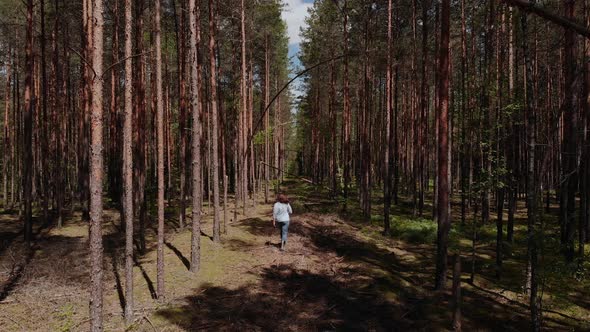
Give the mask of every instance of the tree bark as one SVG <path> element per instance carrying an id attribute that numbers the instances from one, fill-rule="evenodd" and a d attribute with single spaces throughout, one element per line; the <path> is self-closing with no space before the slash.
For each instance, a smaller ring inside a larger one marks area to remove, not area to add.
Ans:
<path id="1" fill-rule="evenodd" d="M 133 225 L 134 210 L 133 203 L 133 152 L 132 154 L 133 128 L 133 99 L 132 46 L 132 0 L 125 0 L 125 48 L 124 52 L 125 60 L 124 124 L 123 131 L 123 167 L 122 171 L 124 184 L 123 195 L 123 203 L 125 230 L 125 320 L 128 325 L 133 322 L 133 309 L 134 305 L 133 296 Z"/>
<path id="2" fill-rule="evenodd" d="M 24 137 L 22 155 L 22 164 L 23 170 L 22 174 L 24 206 L 24 238 L 27 243 L 31 242 L 33 234 L 32 233 L 32 175 L 33 171 L 32 166 L 32 143 L 33 123 L 35 107 L 35 94 L 32 83 L 34 70 L 33 47 L 33 0 L 27 0 L 27 25 L 26 36 L 25 59 L 25 69 L 24 112 L 23 116 L 24 120 Z"/>
<path id="3" fill-rule="evenodd" d="M 563 251 L 567 261 L 573 261 L 574 257 L 575 215 L 575 205 L 577 186 L 577 156 L 578 150 L 577 145 L 577 109 L 576 90 L 576 69 L 575 36 L 573 30 L 565 30 L 564 55 L 564 84 L 563 119 L 562 164 L 559 193 L 560 191 L 560 213 L 559 218 L 562 232 L 561 241 L 563 247 Z M 566 17 L 573 20 L 575 5 L 575 0 L 564 0 L 564 8 Z"/>
<path id="4" fill-rule="evenodd" d="M 156 74 L 156 100 L 157 154 L 157 175 L 158 191 L 157 195 L 158 215 L 158 233 L 157 256 L 157 293 L 158 299 L 162 299 L 165 295 L 164 282 L 164 215 L 165 210 L 164 199 L 165 188 L 164 167 L 164 116 L 163 103 L 162 80 L 162 58 L 161 45 L 160 0 L 156 0 L 155 7 L 155 22 Z"/>
<path id="5" fill-rule="evenodd" d="M 185 1 L 180 1 L 181 5 L 181 14 L 179 18 L 176 12 L 176 5 L 174 1 L 173 5 L 175 20 L 177 59 L 177 63 L 179 92 L 179 132 L 180 144 L 179 151 L 180 190 L 179 205 L 180 205 L 179 222 L 180 228 L 183 229 L 186 222 L 186 209 L 187 183 L 186 179 L 187 163 L 187 127 L 186 82 L 186 39 L 185 26 L 186 18 Z"/>
<path id="6" fill-rule="evenodd" d="M 90 176 L 90 250 L 91 272 L 90 312 L 91 322 L 91 331 L 95 332 L 103 330 L 102 318 L 103 296 L 103 244 L 102 239 L 103 195 L 103 76 L 103 4 L 102 0 L 92 0 L 91 18 L 92 41 L 91 45 L 92 65 L 93 70 L 91 84 L 92 102 L 91 115 Z"/>
<path id="7" fill-rule="evenodd" d="M 536 137 L 535 133 L 536 119 L 535 113 L 533 109 L 532 94 L 533 84 L 531 80 L 533 71 L 529 52 L 527 39 L 528 35 L 528 24 L 526 15 L 521 15 L 521 22 L 523 37 L 523 54 L 525 63 L 526 105 L 527 123 L 528 127 L 527 136 L 528 143 L 527 146 L 529 150 L 527 165 L 527 215 L 528 219 L 527 232 L 527 248 L 528 274 L 529 279 L 527 282 L 530 286 L 530 296 L 529 305 L 531 317 L 531 329 L 534 331 L 540 331 L 540 315 L 537 294 L 538 289 L 537 272 L 537 245 L 536 241 L 537 205 L 537 188 L 535 171 L 536 155 Z"/>
<path id="8" fill-rule="evenodd" d="M 6 210 L 8 207 L 8 164 L 13 162 L 10 158 L 10 131 L 9 127 L 11 96 L 12 65 L 13 57 L 12 49 L 9 48 L 8 53 L 8 59 L 6 65 L 6 79 L 5 102 L 5 108 L 3 130 L 4 131 L 3 138 L 4 147 L 3 154 L 4 152 L 3 161 L 3 206 Z"/>
<path id="9" fill-rule="evenodd" d="M 450 0 L 442 0 L 441 11 L 441 27 L 439 53 L 439 109 L 438 158 L 438 181 L 437 185 L 438 189 L 437 211 L 438 219 L 437 244 L 435 289 L 440 290 L 444 289 L 446 283 L 447 261 L 448 239 L 450 229 L 449 206 L 449 180 L 448 175 L 449 165 L 448 154 L 449 150 L 448 127 L 449 103 L 449 82 L 450 78 L 449 47 L 450 23 Z"/>
<path id="10" fill-rule="evenodd" d="M 41 136 L 38 142 L 43 155 L 49 157 L 50 155 L 49 148 L 47 143 L 49 139 L 47 127 L 49 123 L 49 119 L 47 113 L 48 94 L 47 73 L 46 48 L 46 41 L 47 37 L 45 31 L 45 4 L 44 0 L 40 0 L 39 6 L 41 26 L 40 45 L 41 79 L 41 113 L 39 114 L 40 120 L 38 124 L 41 129 L 41 132 L 36 132 Z M 42 195 L 41 202 L 43 213 L 43 220 L 48 222 L 49 214 L 48 208 L 49 184 L 49 169 L 47 161 L 50 158 L 41 158 L 40 162 L 42 165 L 39 170 L 41 179 L 40 183 L 42 188 Z M 52 111 L 55 115 L 57 111 L 57 99 L 53 99 L 53 109 Z M 53 78 L 57 79 L 57 72 Z M 57 225 L 61 228 L 61 222 Z"/>
<path id="11" fill-rule="evenodd" d="M 391 126 L 392 102 L 392 45 L 393 41 L 392 16 L 393 7 L 392 0 L 388 0 L 388 17 L 387 40 L 387 58 L 386 81 L 386 96 L 385 119 L 385 126 L 384 149 L 383 155 L 384 161 L 383 171 L 384 173 L 383 189 L 384 195 L 384 234 L 389 234 L 390 229 L 391 190 L 390 157 Z"/>
<path id="12" fill-rule="evenodd" d="M 461 307 L 462 303 L 461 290 L 461 255 L 455 254 L 453 258 L 453 281 L 452 290 L 453 298 L 452 302 L 453 312 L 453 328 L 455 332 L 459 332 L 462 331 L 462 324 Z"/>
<path id="13" fill-rule="evenodd" d="M 344 188 L 344 209 L 346 212 L 347 206 L 347 202 L 349 194 L 349 188 L 351 176 L 351 146 L 351 115 L 350 104 L 349 81 L 349 65 L 348 46 L 349 42 L 348 19 L 348 7 L 347 9 L 348 0 L 344 0 L 343 9 L 344 20 L 343 21 L 343 37 L 344 41 L 343 52 L 344 56 L 343 89 L 343 95 L 342 130 L 342 146 L 341 163 L 343 166 Z"/>
<path id="14" fill-rule="evenodd" d="M 64 170 L 64 143 L 62 137 L 66 127 L 61 125 L 67 117 L 67 113 L 60 114 L 60 110 L 64 109 L 64 101 L 68 98 L 64 98 L 65 90 L 65 79 L 62 80 L 59 62 L 58 38 L 59 34 L 59 21 L 60 15 L 55 16 L 53 39 L 53 67 L 54 83 L 53 112 L 53 123 L 55 136 L 54 157 L 55 161 L 54 178 L 54 191 L 55 207 L 57 211 L 58 228 L 63 226 L 63 207 L 65 199 Z M 44 195 L 47 196 L 44 203 L 44 213 L 47 212 L 47 218 L 49 218 L 48 205 L 50 189 L 49 174 L 45 177 L 44 184 Z M 49 155 L 49 148 L 47 145 L 49 140 L 47 126 L 45 124 L 42 135 L 44 136 L 43 150 Z M 43 158 L 44 165 L 41 166 L 49 172 L 50 167 L 48 167 L 47 158 Z M 59 12 L 59 0 L 55 0 L 54 4 L 55 13 Z M 44 112 L 46 118 L 46 112 Z"/>
<path id="15" fill-rule="evenodd" d="M 248 149 L 246 145 L 247 144 L 248 130 L 247 122 L 248 114 L 248 107 L 247 74 L 246 51 L 246 18 L 244 0 L 241 0 L 241 10 L 240 23 L 241 41 L 240 45 L 241 49 L 241 78 L 240 82 L 241 86 L 240 93 L 241 91 L 241 117 L 242 121 L 239 126 L 240 128 L 241 136 L 239 140 L 241 148 L 240 151 L 240 164 L 237 165 L 241 171 L 242 200 L 243 214 L 246 215 L 246 201 L 248 190 L 248 158 L 247 153 Z"/>
<path id="16" fill-rule="evenodd" d="M 555 14 L 545 9 L 541 6 L 535 3 L 535 1 L 519 0 L 501 0 L 510 6 L 515 6 L 526 12 L 529 12 L 534 14 L 545 19 L 565 28 L 566 29 L 590 39 L 590 29 L 587 28 L 576 23 L 572 18 L 567 16 L 563 17 Z"/>
<path id="17" fill-rule="evenodd" d="M 215 0 L 209 0 L 209 46 L 210 68 L 211 99 L 212 147 L 212 174 L 214 215 L 213 232 L 213 241 L 217 243 L 220 242 L 220 209 L 219 205 L 220 197 L 219 172 L 219 159 L 218 142 L 219 138 L 218 119 L 217 81 L 216 58 L 216 30 L 217 18 L 215 6 Z"/>
<path id="18" fill-rule="evenodd" d="M 584 237 L 583 242 L 590 243 L 590 39 L 585 39 L 585 64 L 584 69 L 585 75 L 585 94 L 582 96 L 584 104 L 584 112 L 581 119 L 585 119 L 584 134 L 585 132 L 584 143 L 585 149 L 583 158 L 584 162 L 583 175 L 584 173 L 584 181 L 581 185 L 581 190 L 582 194 L 581 198 L 583 201 L 581 206 L 580 223 L 581 232 L 584 232 Z M 586 25 L 590 28 L 590 5 L 587 0 L 585 0 L 585 5 Z M 581 249 L 583 252 L 583 245 L 581 245 Z"/>
<path id="19" fill-rule="evenodd" d="M 192 225 L 191 248 L 191 261 L 190 270 L 194 273 L 198 272 L 200 268 L 200 239 L 201 227 L 200 229 L 202 192 L 201 179 L 201 131 L 199 89 L 198 47 L 200 42 L 200 19 L 198 2 L 195 0 L 189 0 L 190 47 L 189 60 L 190 58 L 190 82 L 191 86 L 190 93 L 190 100 L 192 111 L 192 193 Z"/>
<path id="20" fill-rule="evenodd" d="M 136 169 L 136 189 L 135 189 L 137 213 L 139 218 L 139 252 L 143 254 L 146 250 L 146 209 L 145 186 L 146 180 L 146 148 L 145 146 L 146 108 L 145 68 L 145 61 L 136 61 L 134 73 L 135 75 L 135 92 L 134 96 L 135 102 L 135 112 L 134 135 L 136 156 L 134 166 Z M 143 20 L 144 2 L 136 0 L 135 11 L 136 9 L 136 19 L 135 46 L 136 52 L 143 53 Z"/>

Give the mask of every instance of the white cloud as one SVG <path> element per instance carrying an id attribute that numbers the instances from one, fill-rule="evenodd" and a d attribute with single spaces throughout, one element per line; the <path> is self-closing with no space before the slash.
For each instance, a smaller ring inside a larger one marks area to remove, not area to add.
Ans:
<path id="1" fill-rule="evenodd" d="M 299 34 L 301 27 L 305 27 L 305 18 L 307 15 L 307 11 L 313 4 L 309 2 L 304 2 L 304 0 L 284 0 L 286 6 L 282 14 L 282 18 L 287 24 L 288 28 L 288 32 L 290 44 L 298 44 L 301 42 L 301 38 Z"/>

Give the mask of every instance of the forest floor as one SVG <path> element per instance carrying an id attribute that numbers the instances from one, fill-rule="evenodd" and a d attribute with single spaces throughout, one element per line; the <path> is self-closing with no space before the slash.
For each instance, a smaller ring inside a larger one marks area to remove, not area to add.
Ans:
<path id="1" fill-rule="evenodd" d="M 285 184 L 293 202 L 293 214 L 287 251 L 280 252 L 278 230 L 272 228 L 270 220 L 271 205 L 259 202 L 256 207 L 248 207 L 246 216 L 239 214 L 236 221 L 228 220 L 227 232 L 218 246 L 211 241 L 211 215 L 205 218 L 201 243 L 201 270 L 196 276 L 188 271 L 191 230 L 178 228 L 177 214 L 172 208 L 167 213 L 167 229 L 165 253 L 166 299 L 154 300 L 156 273 L 155 219 L 150 222 L 147 253 L 136 258 L 134 276 L 136 322 L 126 329 L 123 321 L 124 285 L 124 236 L 116 210 L 105 210 L 104 234 L 105 254 L 104 324 L 107 331 L 231 331 L 235 330 L 256 331 L 284 330 L 303 331 L 350 330 L 389 331 L 449 331 L 451 322 L 450 293 L 433 293 L 435 223 L 426 218 L 413 217 L 411 206 L 402 202 L 393 210 L 392 237 L 381 236 L 380 198 L 375 197 L 371 222 L 363 221 L 358 213 L 344 213 L 326 193 L 303 182 L 289 181 Z M 71 214 L 60 230 L 53 224 L 36 224 L 34 245 L 28 250 L 22 241 L 21 224 L 12 210 L 0 215 L 0 331 L 76 331 L 88 329 L 88 228 L 78 212 Z M 528 331 L 527 297 L 522 294 L 525 267 L 524 206 L 519 206 L 515 245 L 504 244 L 506 257 L 501 281 L 495 278 L 495 224 L 482 225 L 476 252 L 474 284 L 468 284 L 471 268 L 471 222 L 464 226 L 456 222 L 451 233 L 451 252 L 459 252 L 463 257 L 462 294 L 463 329 L 467 331 Z M 547 330 L 590 331 L 590 269 L 587 264 L 566 265 L 557 253 L 555 238 L 547 236 L 542 253 L 543 326 Z M 352 201 L 348 211 L 358 211 Z"/>

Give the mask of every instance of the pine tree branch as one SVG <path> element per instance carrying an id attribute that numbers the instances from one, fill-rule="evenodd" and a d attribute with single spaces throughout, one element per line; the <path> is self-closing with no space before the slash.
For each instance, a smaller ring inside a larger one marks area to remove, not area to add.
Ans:
<path id="1" fill-rule="evenodd" d="M 564 28 L 573 30 L 578 34 L 590 39 L 590 30 L 585 27 L 562 16 L 555 14 L 551 12 L 539 5 L 533 2 L 525 0 L 501 0 L 506 4 L 513 7 L 517 7 L 525 12 L 534 14 L 554 23 Z"/>

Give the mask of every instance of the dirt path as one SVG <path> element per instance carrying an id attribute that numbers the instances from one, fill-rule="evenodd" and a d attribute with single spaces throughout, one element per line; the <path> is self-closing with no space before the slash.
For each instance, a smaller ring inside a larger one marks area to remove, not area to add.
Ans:
<path id="1" fill-rule="evenodd" d="M 240 221 L 233 226 L 235 232 L 225 242 L 224 249 L 233 251 L 242 258 L 239 264 L 228 266 L 226 272 L 233 277 L 219 285 L 205 285 L 199 288 L 197 295 L 184 298 L 176 306 L 158 311 L 155 315 L 158 321 L 162 318 L 184 330 L 195 330 L 207 328 L 218 330 L 275 330 L 279 328 L 285 330 L 329 330 L 340 327 L 362 330 L 370 326 L 378 330 L 392 330 L 396 324 L 393 318 L 404 313 L 389 292 L 377 293 L 382 282 L 377 282 L 367 274 L 381 268 L 379 253 L 372 253 L 370 257 L 364 257 L 369 263 L 373 260 L 376 266 L 371 268 L 351 258 L 373 248 L 362 248 L 362 239 L 352 235 L 352 227 L 342 224 L 333 216 L 324 216 L 320 219 L 317 214 L 307 213 L 293 217 L 287 251 L 278 251 L 278 232 L 270 226 L 270 221 L 260 218 L 250 218 Z"/>

